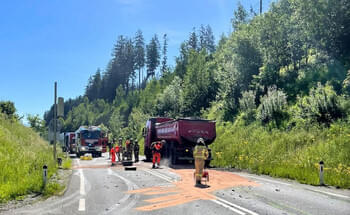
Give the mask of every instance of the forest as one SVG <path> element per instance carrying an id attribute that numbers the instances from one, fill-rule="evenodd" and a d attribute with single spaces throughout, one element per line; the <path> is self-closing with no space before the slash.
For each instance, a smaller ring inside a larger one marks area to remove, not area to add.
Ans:
<path id="1" fill-rule="evenodd" d="M 310 184 L 317 184 L 317 164 L 322 159 L 325 163 L 326 169 L 330 174 L 325 175 L 327 183 L 343 187 L 350 188 L 350 1 L 344 0 L 335 1 L 321 0 L 280 0 L 272 3 L 269 10 L 262 14 L 246 9 L 239 2 L 231 20 L 233 32 L 228 35 L 224 34 L 219 38 L 215 38 L 211 26 L 207 25 L 195 26 L 189 34 L 188 39 L 182 42 L 173 67 L 168 65 L 167 53 L 168 35 L 155 35 L 147 44 L 140 29 L 132 36 L 119 35 L 113 49 L 112 56 L 105 69 L 99 69 L 88 80 L 84 95 L 65 101 L 65 111 L 63 131 L 74 131 L 81 125 L 103 125 L 112 138 L 136 137 L 142 141 L 141 131 L 147 119 L 152 116 L 187 117 L 197 117 L 217 121 L 217 139 L 211 146 L 214 157 L 213 166 L 234 167 L 275 176 L 291 178 Z M 39 131 L 45 125 L 37 118 L 31 116 L 31 125 Z M 53 107 L 44 114 L 46 125 L 52 118 Z"/>

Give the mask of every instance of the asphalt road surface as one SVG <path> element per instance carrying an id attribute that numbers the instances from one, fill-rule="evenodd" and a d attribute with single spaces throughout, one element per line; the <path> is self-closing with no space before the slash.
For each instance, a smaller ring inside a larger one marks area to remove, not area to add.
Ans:
<path id="1" fill-rule="evenodd" d="M 272 178 L 265 176 L 260 176 L 244 173 L 232 172 L 209 169 L 210 179 L 206 188 L 194 188 L 193 170 L 191 165 L 185 165 L 168 168 L 164 162 L 160 169 L 151 169 L 151 163 L 140 162 L 136 164 L 137 171 L 125 171 L 121 165 L 111 167 L 106 154 L 105 156 L 88 161 L 74 159 L 73 173 L 67 190 L 62 197 L 52 197 L 44 201 L 3 213 L 6 214 L 107 214 L 129 214 L 133 215 L 144 214 L 152 214 L 156 215 L 165 214 L 185 215 L 224 214 L 250 215 L 281 214 L 295 214 L 306 215 L 310 214 L 325 215 L 350 215 L 350 190 L 343 190 L 331 188 L 303 185 L 293 181 Z"/>

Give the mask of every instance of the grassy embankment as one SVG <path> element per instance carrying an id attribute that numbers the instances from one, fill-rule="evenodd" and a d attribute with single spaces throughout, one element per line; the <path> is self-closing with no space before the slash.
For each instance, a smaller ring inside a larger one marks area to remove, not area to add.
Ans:
<path id="1" fill-rule="evenodd" d="M 50 177 L 57 171 L 57 167 L 53 159 L 52 152 L 52 148 L 36 133 L 31 129 L 24 126 L 18 122 L 7 119 L 2 115 L 0 113 L 0 197 L 0 202 L 4 202 L 11 199 L 22 199 L 26 194 L 35 193 L 42 193 L 45 195 L 55 194 L 64 188 L 56 182 L 49 182 L 43 190 L 42 168 L 44 164 L 48 165 L 48 177 Z M 69 161 L 65 161 L 63 167 L 69 168 L 70 166 Z"/>
<path id="2" fill-rule="evenodd" d="M 324 161 L 325 165 L 325 171 L 324 176 L 326 184 L 344 188 L 350 188 L 350 126 L 345 123 L 335 123 L 329 128 L 319 128 L 315 127 L 308 130 L 302 129 L 294 129 L 290 131 L 282 131 L 277 129 L 270 131 L 263 127 L 258 125 L 244 126 L 235 125 L 228 123 L 225 125 L 217 125 L 217 138 L 215 142 L 212 146 L 214 159 L 212 164 L 219 167 L 234 167 L 240 169 L 247 169 L 255 173 L 271 175 L 271 176 L 295 179 L 302 183 L 312 184 L 315 185 L 319 184 L 319 161 Z"/>

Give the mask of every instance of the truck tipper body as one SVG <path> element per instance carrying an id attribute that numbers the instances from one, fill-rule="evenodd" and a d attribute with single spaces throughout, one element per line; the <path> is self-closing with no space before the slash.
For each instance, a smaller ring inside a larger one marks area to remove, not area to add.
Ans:
<path id="1" fill-rule="evenodd" d="M 100 127 L 96 126 L 80 126 L 78 130 L 75 133 L 76 152 L 77 156 L 80 156 L 85 154 L 86 153 L 90 153 L 94 156 L 98 156 L 101 157 L 102 153 L 102 152 L 106 152 L 106 147 L 108 140 L 104 135 Z"/>
<path id="2" fill-rule="evenodd" d="M 211 144 L 215 140 L 216 136 L 216 125 L 215 121 L 204 120 L 200 119 L 175 119 L 159 117 L 151 118 L 146 122 L 146 126 L 143 132 L 145 138 L 144 147 L 144 152 L 147 160 L 150 160 L 152 156 L 151 146 L 152 142 L 164 140 L 167 142 L 163 148 L 162 156 L 170 158 L 172 164 L 174 164 L 180 160 L 193 160 L 193 150 L 198 138 L 203 138 L 207 146 Z M 208 165 L 211 159 L 211 153 L 209 153 L 209 156 L 206 162 Z"/>

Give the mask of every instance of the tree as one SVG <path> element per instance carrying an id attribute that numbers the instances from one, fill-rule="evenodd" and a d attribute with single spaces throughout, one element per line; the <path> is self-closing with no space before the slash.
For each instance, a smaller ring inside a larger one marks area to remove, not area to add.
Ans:
<path id="1" fill-rule="evenodd" d="M 43 134 L 45 131 L 45 121 L 40 118 L 39 115 L 34 115 L 28 114 L 27 116 L 27 120 L 31 128 L 37 132 L 41 134 Z"/>
<path id="2" fill-rule="evenodd" d="M 138 84 L 140 89 L 141 83 L 141 77 L 143 77 L 143 75 L 141 71 L 143 68 L 145 64 L 145 47 L 144 38 L 141 30 L 139 30 L 136 32 L 135 41 L 135 70 L 136 68 L 139 72 L 139 82 Z"/>
<path id="3" fill-rule="evenodd" d="M 0 101 L 0 113 L 2 113 L 10 117 L 15 116 L 16 110 L 14 103 L 10 101 Z"/>
<path id="4" fill-rule="evenodd" d="M 198 50 L 198 40 L 195 28 L 193 28 L 192 32 L 190 34 L 187 45 L 188 45 L 189 49 Z"/>
<path id="5" fill-rule="evenodd" d="M 159 49 L 160 51 L 160 46 L 158 38 L 159 37 L 155 34 L 153 38 L 151 40 L 149 44 L 146 48 L 147 52 L 146 60 L 147 70 L 147 79 L 151 76 L 155 77 L 155 71 L 158 66 L 159 66 L 160 60 L 160 54 Z"/>
<path id="6" fill-rule="evenodd" d="M 243 6 L 239 1 L 237 4 L 237 10 L 234 11 L 234 16 L 231 20 L 232 26 L 235 31 L 239 29 L 240 25 L 245 24 L 248 22 L 248 14 L 244 7 Z"/>
<path id="7" fill-rule="evenodd" d="M 90 99 L 88 100 L 94 100 L 100 98 L 101 91 L 102 85 L 102 81 L 100 69 L 98 68 L 94 76 L 89 78 L 89 81 L 85 91 L 85 95 Z"/>
<path id="8" fill-rule="evenodd" d="M 215 38 L 212 31 L 211 27 L 208 24 L 205 28 L 202 24 L 199 31 L 199 43 L 200 49 L 205 49 L 210 53 L 216 52 L 215 51 Z"/>
<path id="9" fill-rule="evenodd" d="M 183 88 L 183 92 L 181 96 L 181 111 L 184 116 L 199 116 L 202 108 L 206 108 L 209 107 L 211 101 L 215 100 L 217 89 L 217 84 L 214 78 L 213 67 L 215 66 L 209 60 L 206 52 L 203 50 L 199 53 L 191 49 L 190 53 L 187 70 L 184 79 Z"/>
<path id="10" fill-rule="evenodd" d="M 163 45 L 162 56 L 163 54 L 162 66 L 161 71 L 163 75 L 167 70 L 167 39 L 168 41 L 167 36 L 167 34 L 164 34 L 163 37 Z"/>

